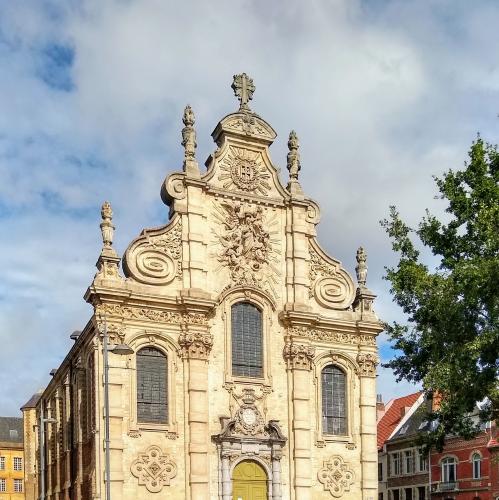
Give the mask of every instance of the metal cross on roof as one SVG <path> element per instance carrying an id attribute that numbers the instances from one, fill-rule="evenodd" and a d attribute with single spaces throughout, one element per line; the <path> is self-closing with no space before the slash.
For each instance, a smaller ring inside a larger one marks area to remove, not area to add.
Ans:
<path id="1" fill-rule="evenodd" d="M 248 103 L 252 98 L 255 88 L 253 81 L 246 73 L 243 73 L 238 75 L 234 75 L 233 80 L 231 87 L 234 91 L 234 93 L 240 102 L 240 110 L 250 110 Z"/>

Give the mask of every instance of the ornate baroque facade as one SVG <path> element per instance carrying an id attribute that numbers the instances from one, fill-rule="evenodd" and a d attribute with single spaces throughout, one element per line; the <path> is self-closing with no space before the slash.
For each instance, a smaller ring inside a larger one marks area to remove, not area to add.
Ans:
<path id="1" fill-rule="evenodd" d="M 187 106 L 183 118 L 182 143 L 185 153 L 182 171 L 168 176 L 161 189 L 161 197 L 169 207 L 169 223 L 162 227 L 144 230 L 127 248 L 122 262 L 113 247 L 113 214 L 108 202 L 102 208 L 103 248 L 97 263 L 98 271 L 85 296 L 95 311 L 40 399 L 36 410 L 58 422 L 47 423 L 46 471 L 47 498 L 105 499 L 102 331 L 106 323 L 111 343 L 126 343 L 135 353 L 123 357 L 111 353 L 109 370 L 111 487 L 112 499 L 286 499 L 302 500 L 332 498 L 375 500 L 377 493 L 376 405 L 375 378 L 377 359 L 376 336 L 382 328 L 373 310 L 374 294 L 366 287 L 366 255 L 362 247 L 357 253 L 357 285 L 338 261 L 327 255 L 315 239 L 320 207 L 305 196 L 299 182 L 300 160 L 297 133 L 289 134 L 287 164 L 290 179 L 284 187 L 268 152 L 276 136 L 274 129 L 248 107 L 255 88 L 250 77 L 236 74 L 232 87 L 240 103 L 239 110 L 224 117 L 211 134 L 218 148 L 208 159 L 203 173 L 197 162 L 194 112 Z"/>

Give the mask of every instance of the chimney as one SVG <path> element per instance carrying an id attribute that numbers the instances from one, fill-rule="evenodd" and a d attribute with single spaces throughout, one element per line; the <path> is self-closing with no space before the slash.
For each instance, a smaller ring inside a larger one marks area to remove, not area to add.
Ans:
<path id="1" fill-rule="evenodd" d="M 384 414 L 385 410 L 385 405 L 382 398 L 382 394 L 377 394 L 376 398 L 376 402 L 377 418 L 379 418 Z"/>

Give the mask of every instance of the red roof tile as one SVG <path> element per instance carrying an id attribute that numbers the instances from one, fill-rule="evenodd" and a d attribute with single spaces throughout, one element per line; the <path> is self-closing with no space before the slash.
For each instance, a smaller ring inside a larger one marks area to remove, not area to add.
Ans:
<path id="1" fill-rule="evenodd" d="M 394 399 L 387 403 L 385 413 L 382 415 L 377 423 L 377 444 L 379 450 L 382 447 L 402 418 L 401 410 L 406 407 L 412 407 L 421 394 L 421 391 L 406 396 Z"/>

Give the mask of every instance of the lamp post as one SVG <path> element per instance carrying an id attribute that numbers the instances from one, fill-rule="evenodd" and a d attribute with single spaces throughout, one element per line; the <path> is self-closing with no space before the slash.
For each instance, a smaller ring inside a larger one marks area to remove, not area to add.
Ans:
<path id="1" fill-rule="evenodd" d="M 44 402 L 45 401 L 41 400 L 40 405 L 40 414 L 39 418 L 40 438 L 39 448 L 40 460 L 40 500 L 45 500 L 45 423 L 57 423 L 57 420 L 54 418 L 44 418 Z"/>
<path id="2" fill-rule="evenodd" d="M 129 355 L 134 353 L 132 348 L 125 344 L 121 344 L 109 345 L 109 340 L 107 328 L 107 320 L 104 316 L 103 352 L 104 364 L 104 396 L 105 418 L 105 471 L 106 493 L 106 500 L 111 500 L 111 493 L 110 482 L 111 478 L 110 469 L 110 427 L 109 404 L 109 351 L 119 355 Z"/>

